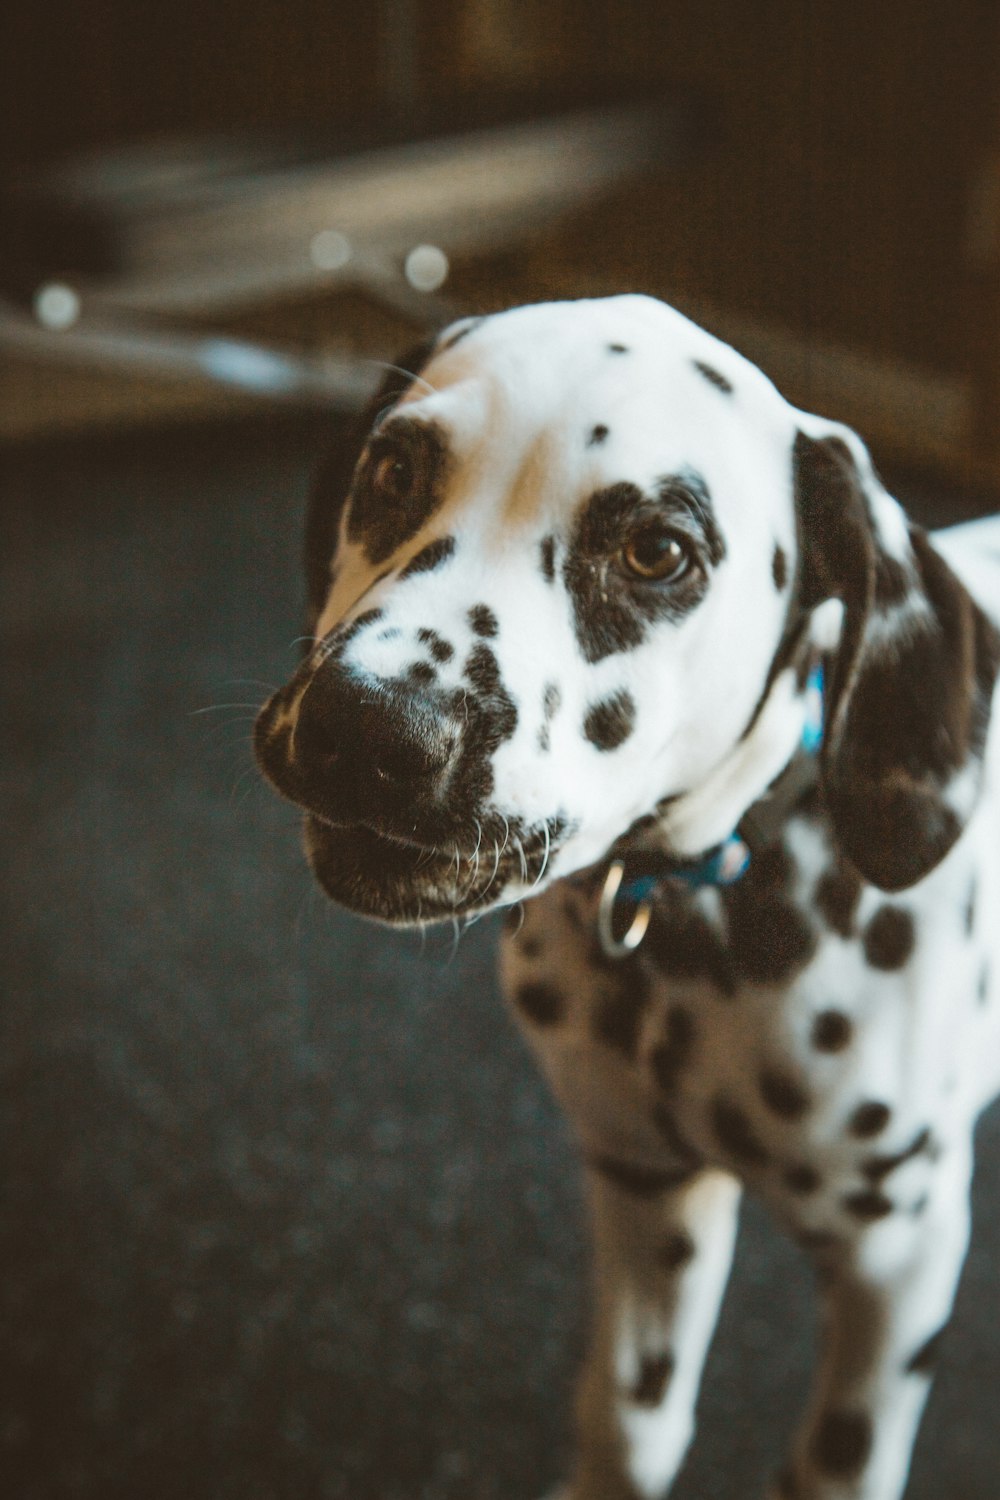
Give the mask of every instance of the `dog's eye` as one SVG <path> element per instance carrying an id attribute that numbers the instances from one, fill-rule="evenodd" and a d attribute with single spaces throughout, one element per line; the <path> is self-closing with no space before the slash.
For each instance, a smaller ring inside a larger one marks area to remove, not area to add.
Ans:
<path id="1" fill-rule="evenodd" d="M 622 558 L 629 571 L 640 578 L 647 580 L 675 582 L 683 577 L 691 566 L 691 553 L 685 541 L 674 532 L 666 529 L 656 521 L 637 527 L 622 548 Z"/>
<path id="2" fill-rule="evenodd" d="M 370 482 L 372 488 L 387 504 L 399 504 L 411 495 L 414 486 L 415 476 L 414 467 L 409 457 L 401 451 L 395 450 L 385 453 L 376 460 L 371 471 Z"/>

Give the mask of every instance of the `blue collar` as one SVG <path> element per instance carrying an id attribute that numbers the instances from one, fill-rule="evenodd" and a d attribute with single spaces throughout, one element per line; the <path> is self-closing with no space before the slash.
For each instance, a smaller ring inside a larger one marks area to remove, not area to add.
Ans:
<path id="1" fill-rule="evenodd" d="M 693 889 L 731 885 L 741 879 L 751 865 L 754 853 L 774 843 L 789 814 L 817 780 L 817 754 L 823 741 L 824 675 L 822 662 L 817 662 L 810 670 L 805 689 L 806 719 L 798 751 L 764 796 L 748 809 L 734 831 L 716 846 L 694 860 L 680 860 L 656 850 L 629 850 L 612 860 L 606 875 L 598 909 L 598 930 L 602 948 L 610 957 L 623 957 L 640 945 L 650 920 L 652 899 L 660 885 L 671 881 Z M 633 919 L 622 939 L 614 935 L 616 912 L 623 907 L 633 911 Z"/>

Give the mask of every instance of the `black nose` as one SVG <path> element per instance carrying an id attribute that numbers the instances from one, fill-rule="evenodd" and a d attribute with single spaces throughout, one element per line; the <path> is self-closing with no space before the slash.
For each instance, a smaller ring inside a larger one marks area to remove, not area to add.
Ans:
<path id="1" fill-rule="evenodd" d="M 458 754 L 460 727 L 443 694 L 431 686 L 357 675 L 334 661 L 319 666 L 300 701 L 294 736 L 294 756 L 297 773 L 317 812 L 333 821 L 354 822 L 373 815 L 405 823 L 412 811 L 440 799 Z"/>

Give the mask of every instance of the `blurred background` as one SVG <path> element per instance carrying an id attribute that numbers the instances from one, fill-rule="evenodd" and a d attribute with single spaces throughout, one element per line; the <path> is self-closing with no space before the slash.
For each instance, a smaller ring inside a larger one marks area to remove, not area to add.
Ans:
<path id="1" fill-rule="evenodd" d="M 420 939 L 384 933 L 326 907 L 303 869 L 294 815 L 257 783 L 248 746 L 254 708 L 296 661 L 302 602 L 297 563 L 304 496 L 319 454 L 345 436 L 383 361 L 452 316 L 542 298 L 641 290 L 665 297 L 760 362 L 791 400 L 857 425 L 897 494 L 929 525 L 995 510 L 1000 469 L 1000 13 L 986 0 L 802 0 L 374 0 L 365 8 L 308 0 L 183 0 L 152 10 L 115 0 L 7 0 L 0 24 L 0 594 L 4 844 L 3 1173 L 0 1209 L 0 1486 L 20 1500 L 190 1496 L 190 1500 L 533 1499 L 567 1464 L 571 1378 L 585 1338 L 586 1244 L 571 1143 L 499 1002 L 491 964 L 496 922 Z M 811 1351 L 810 1274 L 751 1206 L 702 1404 L 703 1434 L 677 1489 L 678 1500 L 759 1492 L 799 1409 Z M 993 1410 L 1000 1365 L 995 1328 L 1000 1118 L 982 1125 L 974 1241 L 951 1346 L 922 1431 L 910 1496 L 994 1500 L 1000 1448 Z"/>

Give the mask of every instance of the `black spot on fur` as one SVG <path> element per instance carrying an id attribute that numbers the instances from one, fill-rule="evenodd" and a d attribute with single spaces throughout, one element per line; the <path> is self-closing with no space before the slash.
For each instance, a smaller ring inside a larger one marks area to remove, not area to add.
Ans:
<path id="1" fill-rule="evenodd" d="M 437 568 L 453 555 L 456 545 L 454 537 L 446 537 L 435 540 L 423 548 L 413 557 L 400 574 L 400 579 L 405 579 L 420 573 L 431 571 Z"/>
<path id="2" fill-rule="evenodd" d="M 862 1166 L 863 1175 L 872 1183 L 876 1185 L 901 1166 L 923 1153 L 927 1152 L 931 1142 L 930 1130 L 925 1127 L 917 1135 L 908 1147 L 897 1153 L 874 1156 L 868 1159 Z"/>
<path id="3" fill-rule="evenodd" d="M 784 893 L 793 869 L 791 858 L 779 843 L 757 853 L 746 875 L 738 883 L 719 892 L 725 911 L 725 939 L 699 908 L 696 894 L 670 881 L 658 890 L 644 950 L 664 973 L 677 978 L 707 978 L 725 995 L 735 995 L 741 979 L 753 983 L 783 982 L 805 965 L 815 950 L 816 935 L 805 913 Z"/>
<path id="4" fill-rule="evenodd" d="M 824 1474 L 837 1479 L 850 1480 L 858 1477 L 863 1470 L 871 1452 L 873 1436 L 871 1419 L 864 1412 L 830 1411 L 822 1418 L 813 1436 L 811 1447 L 811 1456 L 817 1468 Z"/>
<path id="5" fill-rule="evenodd" d="M 543 693 L 543 713 L 546 721 L 552 721 L 561 704 L 561 691 L 558 685 L 554 683 L 547 683 Z"/>
<path id="6" fill-rule="evenodd" d="M 801 1119 L 810 1109 L 810 1100 L 808 1094 L 798 1082 L 786 1074 L 772 1068 L 765 1068 L 762 1072 L 759 1081 L 760 1095 L 771 1111 L 784 1119 L 791 1120 Z"/>
<path id="7" fill-rule="evenodd" d="M 608 351 L 617 354 L 623 354 L 629 352 L 627 346 L 617 342 L 613 342 L 608 345 Z"/>
<path id="8" fill-rule="evenodd" d="M 949 1324 L 946 1322 L 917 1350 L 908 1362 L 906 1368 L 908 1373 L 928 1376 L 932 1374 L 938 1360 L 942 1343 L 947 1333 Z"/>
<path id="9" fill-rule="evenodd" d="M 376 431 L 355 477 L 351 492 L 346 532 L 349 541 L 363 543 L 367 558 L 374 564 L 382 563 L 419 532 L 436 512 L 443 500 L 449 464 L 445 436 L 432 424 L 395 416 Z M 380 466 L 387 456 L 396 457 L 405 465 L 410 476 L 404 498 L 388 500 L 377 484 Z"/>
<path id="10" fill-rule="evenodd" d="M 719 390 L 727 394 L 732 394 L 733 386 L 729 379 L 713 367 L 702 361 L 696 359 L 693 363 L 695 369 L 708 381 Z"/>
<path id="11" fill-rule="evenodd" d="M 480 643 L 474 647 L 466 661 L 464 671 L 467 678 L 474 687 L 484 693 L 495 693 L 503 686 L 498 661 L 492 649 Z"/>
<path id="12" fill-rule="evenodd" d="M 672 1171 L 640 1167 L 620 1162 L 604 1156 L 587 1156 L 588 1165 L 620 1189 L 640 1198 L 654 1197 L 677 1187 L 690 1178 L 690 1169 L 686 1168 Z"/>
<path id="13" fill-rule="evenodd" d="M 642 1358 L 638 1379 L 630 1394 L 633 1401 L 638 1405 L 648 1407 L 658 1407 L 662 1402 L 675 1366 L 674 1358 L 668 1351 L 658 1356 L 647 1355 Z"/>
<path id="14" fill-rule="evenodd" d="M 816 950 L 817 936 L 804 912 L 787 898 L 780 896 L 762 899 L 752 879 L 752 864 L 749 874 L 736 884 L 723 889 L 722 898 L 727 911 L 731 949 L 738 971 L 743 978 L 754 983 L 781 983 L 806 966 Z"/>
<path id="15" fill-rule="evenodd" d="M 705 1166 L 702 1156 L 687 1138 L 678 1123 L 672 1109 L 662 1100 L 655 1100 L 652 1107 L 651 1118 L 664 1143 L 678 1162 L 684 1164 L 685 1173 L 695 1172 Z"/>
<path id="16" fill-rule="evenodd" d="M 813 1046 L 821 1052 L 836 1053 L 848 1048 L 854 1033 L 853 1023 L 844 1013 L 831 1009 L 818 1013 L 814 1021 L 811 1037 Z"/>
<path id="17" fill-rule="evenodd" d="M 480 604 L 473 607 L 469 612 L 469 624 L 474 633 L 484 638 L 491 638 L 496 637 L 499 631 L 499 623 L 495 614 L 488 606 Z"/>
<path id="18" fill-rule="evenodd" d="M 783 894 L 794 870 L 793 861 L 779 843 L 757 852 L 750 869 L 738 884 L 719 893 L 725 909 L 724 935 L 701 910 L 697 893 L 669 880 L 656 890 L 652 921 L 643 951 L 664 974 L 679 978 L 705 978 L 727 996 L 736 994 L 741 980 L 766 983 L 786 978 L 807 962 L 815 947 L 816 937 L 806 915 Z"/>
<path id="19" fill-rule="evenodd" d="M 781 546 L 776 543 L 772 558 L 772 575 L 775 587 L 780 592 L 785 589 L 788 577 L 787 557 Z"/>
<path id="20" fill-rule="evenodd" d="M 635 1056 L 643 1017 L 648 1000 L 648 985 L 640 969 L 630 966 L 624 973 L 608 981 L 608 986 L 599 997 L 593 1016 L 593 1034 L 597 1040 L 619 1051 L 630 1060 Z"/>
<path id="21" fill-rule="evenodd" d="M 661 522 L 665 518 L 690 540 L 692 551 L 709 562 L 717 560 L 725 551 L 704 482 L 697 474 L 687 472 L 658 481 L 655 498 L 645 495 L 637 485 L 624 482 L 597 491 L 580 507 L 562 572 L 572 605 L 577 639 L 587 662 L 594 663 L 611 654 L 635 648 L 643 641 L 649 624 L 661 620 L 679 620 L 697 606 L 707 590 L 706 568 L 692 564 L 679 580 L 671 584 L 638 578 L 627 570 L 620 559 L 621 549 L 634 527 L 649 519 Z"/>
<path id="22" fill-rule="evenodd" d="M 437 675 L 434 666 L 427 662 L 417 661 L 410 665 L 406 673 L 407 679 L 419 685 L 428 685 L 436 681 Z"/>
<path id="23" fill-rule="evenodd" d="M 711 1113 L 712 1124 L 717 1140 L 725 1152 L 744 1166 L 751 1167 L 764 1165 L 768 1159 L 768 1153 L 756 1136 L 749 1118 L 741 1106 L 731 1100 L 717 1099 L 712 1106 Z"/>
<path id="24" fill-rule="evenodd" d="M 849 1124 L 850 1133 L 857 1138 L 867 1139 L 881 1133 L 887 1126 L 891 1117 L 891 1112 L 888 1106 L 880 1102 L 867 1102 L 858 1106 L 852 1115 Z"/>
<path id="25" fill-rule="evenodd" d="M 538 1026 L 544 1027 L 556 1024 L 562 1020 L 565 1014 L 565 997 L 557 987 L 547 982 L 524 983 L 516 988 L 514 997 L 516 1006 L 529 1021 Z"/>
<path id="26" fill-rule="evenodd" d="M 585 738 L 599 750 L 610 751 L 619 747 L 632 733 L 635 717 L 635 705 L 630 693 L 621 691 L 590 707 L 585 717 L 583 728 Z"/>
<path id="27" fill-rule="evenodd" d="M 874 1222 L 893 1213 L 894 1203 L 882 1193 L 874 1189 L 857 1191 L 846 1195 L 843 1200 L 844 1207 L 852 1216 L 863 1222 Z"/>
<path id="28" fill-rule="evenodd" d="M 541 565 L 543 575 L 548 582 L 553 582 L 555 577 L 555 563 L 554 559 L 555 547 L 555 540 L 553 536 L 547 535 L 540 544 Z"/>
<path id="29" fill-rule="evenodd" d="M 886 971 L 899 969 L 905 964 L 913 951 L 915 936 L 913 919 L 909 912 L 897 906 L 885 904 L 876 911 L 868 923 L 863 934 L 863 943 L 866 959 L 871 966 Z"/>
<path id="30" fill-rule="evenodd" d="M 606 440 L 609 434 L 609 428 L 603 424 L 597 424 L 592 428 L 587 441 L 587 446 L 597 446 L 603 444 Z"/>
<path id="31" fill-rule="evenodd" d="M 807 1164 L 796 1164 L 786 1168 L 783 1174 L 783 1180 L 788 1189 L 797 1195 L 806 1196 L 818 1191 L 821 1184 L 820 1174 L 811 1166 Z"/>
<path id="32" fill-rule="evenodd" d="M 863 888 L 863 882 L 856 871 L 844 861 L 838 861 L 834 866 L 824 872 L 817 883 L 814 894 L 815 905 L 832 931 L 845 938 L 853 935 L 857 908 Z"/>
<path id="33" fill-rule="evenodd" d="M 454 649 L 452 645 L 439 636 L 437 632 L 428 628 L 421 628 L 418 632 L 418 639 L 429 648 L 431 654 L 438 663 L 447 663 L 454 655 Z"/>
<path id="34" fill-rule="evenodd" d="M 696 1247 L 689 1233 L 683 1229 L 677 1229 L 669 1234 L 664 1241 L 658 1255 L 659 1264 L 670 1271 L 677 1271 L 689 1263 L 696 1255 Z"/>
<path id="35" fill-rule="evenodd" d="M 895 619 L 873 599 L 878 556 L 862 478 L 846 445 L 833 438 L 815 442 L 800 433 L 795 442 L 795 495 L 802 545 L 800 600 L 805 609 L 831 595 L 845 601 L 845 623 L 827 709 L 837 732 L 824 754 L 824 797 L 842 849 L 864 876 L 885 891 L 903 890 L 924 876 L 950 850 L 964 825 L 946 795 L 956 773 L 974 774 L 981 768 L 992 693 L 1000 660 L 1000 637 L 920 527 L 910 527 L 913 576 L 922 607 Z M 880 611 L 885 630 L 874 638 L 864 627 L 872 610 Z M 883 584 L 883 592 L 899 593 L 900 579 Z"/>
<path id="36" fill-rule="evenodd" d="M 686 1170 L 693 1170 L 703 1165 L 701 1156 L 688 1140 L 680 1128 L 674 1115 L 664 1103 L 658 1101 L 652 1106 L 652 1122 L 673 1155 L 681 1162 L 686 1163 Z"/>
<path id="37" fill-rule="evenodd" d="M 737 987 L 735 966 L 724 941 L 708 919 L 697 907 L 690 893 L 670 883 L 661 888 L 654 903 L 652 920 L 644 944 L 644 950 L 662 973 L 677 978 L 706 978 L 725 996 L 733 996 Z"/>
<path id="38" fill-rule="evenodd" d="M 755 852 L 753 863 L 753 884 L 755 892 L 761 894 L 776 894 L 787 890 L 795 874 L 796 866 L 790 851 L 779 841 Z"/>
<path id="39" fill-rule="evenodd" d="M 683 1005 L 675 1004 L 668 1011 L 663 1039 L 650 1052 L 650 1065 L 657 1085 L 665 1094 L 671 1094 L 675 1091 L 680 1073 L 690 1060 L 696 1033 L 695 1025 L 690 1012 Z"/>
<path id="40" fill-rule="evenodd" d="M 374 622 L 382 618 L 383 612 L 381 608 L 375 608 L 367 611 L 358 616 L 349 624 L 336 632 L 337 649 L 341 650 L 359 634 Z"/>
<path id="41" fill-rule="evenodd" d="M 451 772 L 448 789 L 448 805 L 451 809 L 482 807 L 492 790 L 493 775 L 490 757 L 497 748 L 514 734 L 518 720 L 517 708 L 503 684 L 496 658 L 488 646 L 479 642 L 471 652 L 463 668 L 474 693 L 457 690 L 450 697 L 454 716 L 464 727 L 461 758 L 458 766 Z M 530 851 L 537 870 L 545 856 L 544 837 L 534 838 L 537 831 L 524 829 L 523 833 L 516 830 L 523 846 L 526 835 L 532 841 Z M 484 827 L 484 834 L 504 841 L 508 832 L 502 825 L 494 832 Z"/>
<path id="42" fill-rule="evenodd" d="M 977 881 L 973 879 L 970 886 L 964 913 L 964 923 L 966 932 L 970 937 L 974 930 L 975 925 L 977 898 Z"/>

